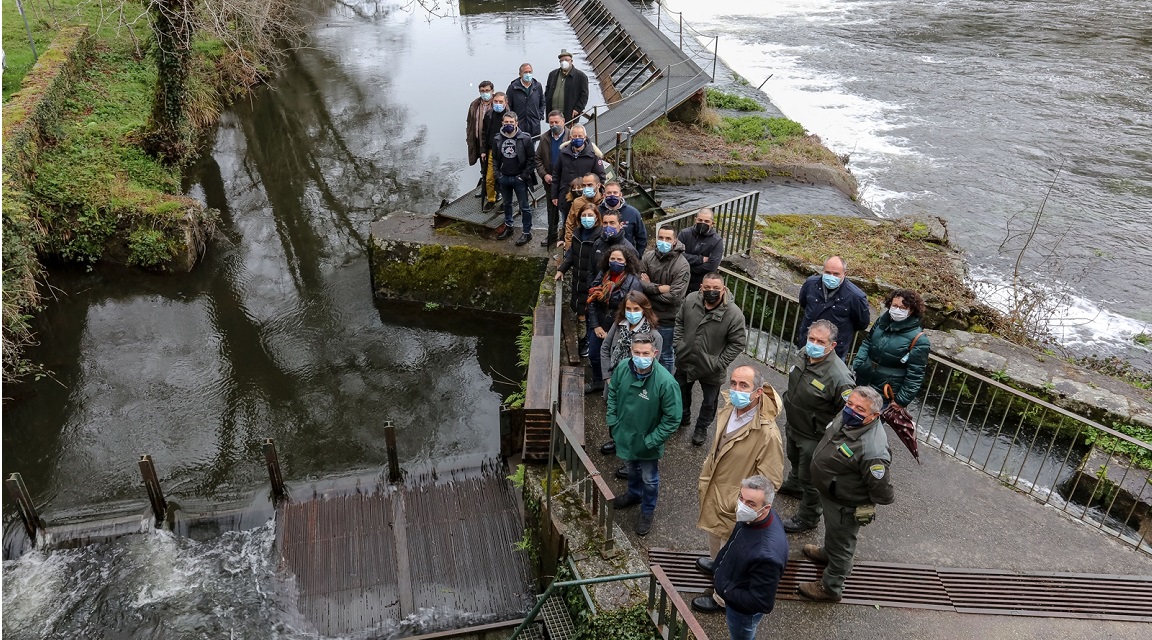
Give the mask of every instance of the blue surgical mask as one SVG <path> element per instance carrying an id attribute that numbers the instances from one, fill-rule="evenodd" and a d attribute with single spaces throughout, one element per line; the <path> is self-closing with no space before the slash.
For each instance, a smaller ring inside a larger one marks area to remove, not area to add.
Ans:
<path id="1" fill-rule="evenodd" d="M 492 95 L 494 95 L 490 92 L 484 92 L 480 94 L 483 101 L 488 101 L 492 99 Z"/>
<path id="2" fill-rule="evenodd" d="M 835 289 L 839 287 L 842 281 L 841 279 L 833 275 L 826 273 L 824 273 L 822 277 L 822 281 L 825 287 L 829 289 Z"/>
<path id="3" fill-rule="evenodd" d="M 673 246 L 672 243 L 666 241 L 658 240 L 656 242 L 656 248 L 658 252 L 662 254 L 666 254 L 671 251 Z"/>
<path id="4" fill-rule="evenodd" d="M 605 198 L 605 203 L 608 207 L 613 208 L 619 207 L 622 203 L 622 198 L 617 195 L 606 195 Z"/>
<path id="5" fill-rule="evenodd" d="M 629 324 L 634 325 L 640 323 L 643 318 L 643 311 L 625 311 L 625 318 Z"/>
<path id="6" fill-rule="evenodd" d="M 507 134 L 512 134 L 516 129 L 516 125 L 512 124 L 505 124 L 501 127 L 501 131 Z"/>
<path id="7" fill-rule="evenodd" d="M 593 198 L 596 193 L 595 187 L 583 187 L 582 192 L 583 196 L 587 198 Z"/>
<path id="8" fill-rule="evenodd" d="M 812 358 L 821 358 L 826 354 L 827 350 L 824 346 L 808 341 L 805 346 L 805 350 L 807 355 Z"/>
<path id="9" fill-rule="evenodd" d="M 496 113 L 500 113 L 504 111 L 505 110 L 505 106 L 506 105 L 497 103 L 493 105 L 493 109 Z"/>
<path id="10" fill-rule="evenodd" d="M 531 83 L 533 76 L 531 73 L 526 73 L 522 76 L 524 84 L 525 83 Z"/>
<path id="11" fill-rule="evenodd" d="M 615 227 L 609 226 L 605 226 L 603 229 L 603 233 L 605 237 L 610 238 L 615 237 L 620 232 Z"/>
<path id="12" fill-rule="evenodd" d="M 654 358 L 652 357 L 644 357 L 633 355 L 632 360 L 633 364 L 637 370 L 641 371 L 646 370 L 653 366 Z"/>
<path id="13" fill-rule="evenodd" d="M 620 262 L 609 262 L 609 268 L 612 273 L 620 273 L 624 271 L 626 263 Z"/>
<path id="14" fill-rule="evenodd" d="M 856 412 L 850 406 L 845 406 L 842 411 L 844 426 L 851 427 L 857 427 L 864 424 L 864 416 L 863 416 Z"/>
<path id="15" fill-rule="evenodd" d="M 595 217 L 591 216 L 587 216 L 585 217 L 581 217 L 580 221 L 583 228 L 590 229 L 594 226 L 596 221 Z"/>
<path id="16" fill-rule="evenodd" d="M 585 143 L 585 138 L 581 137 L 573 137 L 572 140 L 572 145 L 577 148 L 583 147 Z"/>
<path id="17" fill-rule="evenodd" d="M 732 405 L 738 409 L 742 409 L 751 404 L 751 392 L 746 392 L 729 389 L 729 397 Z"/>

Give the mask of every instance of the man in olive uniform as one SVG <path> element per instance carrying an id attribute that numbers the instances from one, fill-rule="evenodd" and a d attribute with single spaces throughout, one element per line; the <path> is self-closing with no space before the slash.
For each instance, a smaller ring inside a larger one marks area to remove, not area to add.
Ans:
<path id="1" fill-rule="evenodd" d="M 800 355 L 800 363 L 790 369 L 788 387 L 784 396 L 784 404 L 787 420 L 787 454 L 791 467 L 790 474 L 779 492 L 799 498 L 801 502 L 798 512 L 792 517 L 781 522 L 788 533 L 799 533 L 816 527 L 822 514 L 819 495 L 811 480 L 809 471 L 813 453 L 825 429 L 841 411 L 847 397 L 855 386 L 854 375 L 840 358 L 835 357 L 837 327 L 829 321 L 821 319 L 813 323 L 808 332 L 808 340 Z"/>
<path id="2" fill-rule="evenodd" d="M 845 580 L 850 576 L 859 528 L 874 520 L 877 504 L 890 504 L 895 500 L 889 472 L 891 456 L 884 427 L 879 418 L 884 403 L 881 395 L 869 386 L 861 386 L 854 389 L 846 401 L 843 411 L 829 426 L 814 453 L 810 469 L 812 481 L 819 493 L 825 520 L 824 546 L 805 544 L 802 550 L 805 556 L 817 563 L 828 563 L 820 580 L 800 584 L 797 589 L 800 595 L 811 600 L 837 602 L 841 599 Z"/>

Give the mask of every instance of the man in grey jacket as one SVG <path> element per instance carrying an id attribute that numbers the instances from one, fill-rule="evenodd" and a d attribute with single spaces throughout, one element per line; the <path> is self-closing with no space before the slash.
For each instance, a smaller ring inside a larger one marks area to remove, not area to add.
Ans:
<path id="1" fill-rule="evenodd" d="M 684 245 L 677 240 L 674 230 L 670 227 L 661 227 L 657 230 L 655 248 L 645 253 L 642 259 L 643 272 L 641 276 L 643 290 L 649 299 L 659 322 L 658 330 L 665 346 L 659 355 L 661 364 L 670 372 L 674 373 L 674 330 L 676 318 L 686 296 L 690 277 L 690 265 L 684 257 Z"/>
<path id="2" fill-rule="evenodd" d="M 719 274 L 713 272 L 704 275 L 700 290 L 688 295 L 678 314 L 674 330 L 675 366 L 675 378 L 680 387 L 683 405 L 681 428 L 691 423 L 690 415 L 692 387 L 696 382 L 700 383 L 703 398 L 692 439 L 692 445 L 701 446 L 707 440 L 708 427 L 715 418 L 720 387 L 725 381 L 728 368 L 747 345 L 747 331 L 743 314 L 733 302 Z"/>

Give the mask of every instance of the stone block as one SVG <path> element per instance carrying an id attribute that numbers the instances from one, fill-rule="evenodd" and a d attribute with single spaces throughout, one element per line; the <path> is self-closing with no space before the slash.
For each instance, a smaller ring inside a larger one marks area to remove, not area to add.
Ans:
<path id="1" fill-rule="evenodd" d="M 1004 372 L 1010 379 L 1019 384 L 1034 389 L 1044 389 L 1052 375 L 1043 367 L 1019 360 L 1009 360 L 1004 368 Z"/>
<path id="2" fill-rule="evenodd" d="M 961 350 L 955 355 L 955 359 L 962 364 L 974 369 L 987 372 L 995 372 L 1003 370 L 1007 363 L 1007 358 L 991 352 L 969 347 Z"/>

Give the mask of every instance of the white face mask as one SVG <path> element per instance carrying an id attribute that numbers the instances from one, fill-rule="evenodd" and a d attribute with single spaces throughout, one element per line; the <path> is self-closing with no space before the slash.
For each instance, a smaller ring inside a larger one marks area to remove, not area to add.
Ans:
<path id="1" fill-rule="evenodd" d="M 560 66 L 561 69 L 566 71 L 567 70 L 571 67 L 571 63 L 570 62 L 565 60 L 566 61 L 561 61 Z"/>
<path id="2" fill-rule="evenodd" d="M 910 311 L 906 309 L 902 309 L 891 307 L 889 310 L 889 314 L 892 319 L 897 322 L 900 322 L 908 318 L 910 314 Z"/>
<path id="3" fill-rule="evenodd" d="M 750 522 L 759 517 L 760 513 L 745 504 L 738 499 L 736 510 L 736 520 L 739 522 Z"/>

